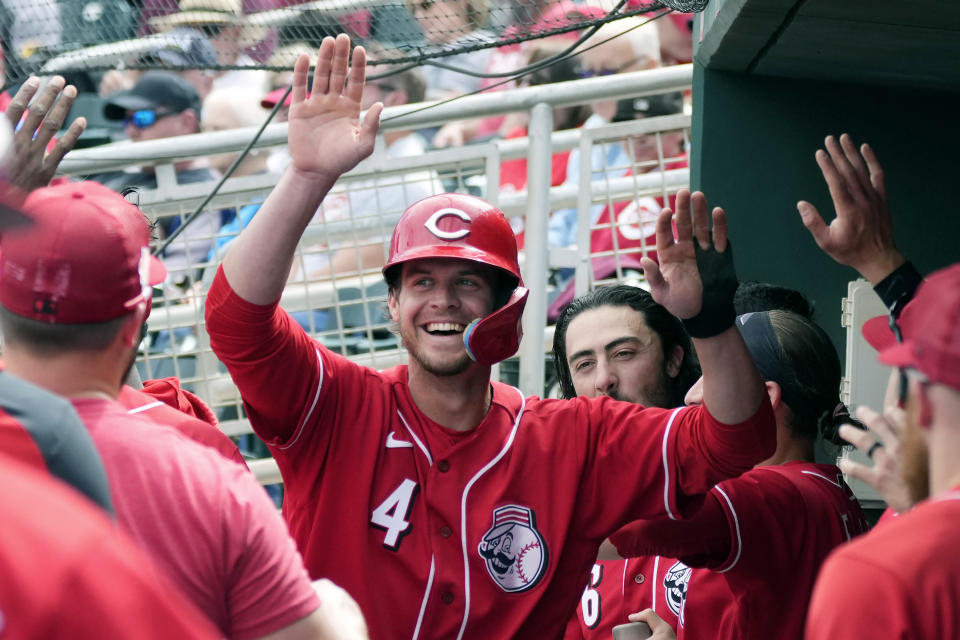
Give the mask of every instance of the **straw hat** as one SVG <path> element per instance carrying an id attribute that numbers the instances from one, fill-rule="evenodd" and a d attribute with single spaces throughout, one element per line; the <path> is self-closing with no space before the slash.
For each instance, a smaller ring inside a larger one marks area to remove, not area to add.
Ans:
<path id="1" fill-rule="evenodd" d="M 232 25 L 245 24 L 246 20 L 242 8 L 242 0 L 179 0 L 179 11 L 167 15 L 154 17 L 149 20 L 150 25 L 157 31 L 165 31 L 182 26 L 223 25 Z"/>

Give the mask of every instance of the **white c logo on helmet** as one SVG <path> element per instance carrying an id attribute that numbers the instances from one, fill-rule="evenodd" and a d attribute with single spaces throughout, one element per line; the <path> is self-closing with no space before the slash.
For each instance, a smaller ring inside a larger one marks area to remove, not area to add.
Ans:
<path id="1" fill-rule="evenodd" d="M 436 211 L 427 221 L 424 226 L 434 235 L 445 240 L 455 240 L 467 236 L 470 232 L 469 228 L 463 229 L 456 231 L 443 231 L 438 228 L 437 224 L 444 216 L 453 215 L 470 224 L 471 220 L 469 216 L 461 210 L 453 208 L 444 208 Z"/>

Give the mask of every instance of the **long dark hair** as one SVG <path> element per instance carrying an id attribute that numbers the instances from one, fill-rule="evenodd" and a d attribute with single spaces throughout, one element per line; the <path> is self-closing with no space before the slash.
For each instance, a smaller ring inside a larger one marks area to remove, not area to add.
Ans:
<path id="1" fill-rule="evenodd" d="M 675 405 L 681 404 L 685 394 L 701 375 L 700 368 L 690 340 L 679 319 L 673 316 L 663 307 L 654 301 L 649 292 L 630 285 L 617 284 L 598 288 L 573 300 L 562 309 L 556 323 L 553 345 L 555 367 L 562 396 L 566 398 L 574 398 L 576 393 L 567 361 L 565 338 L 570 321 L 585 311 L 605 306 L 625 306 L 643 314 L 646 324 L 659 336 L 664 358 L 678 345 L 684 350 L 678 374 L 672 381 L 671 397 Z"/>

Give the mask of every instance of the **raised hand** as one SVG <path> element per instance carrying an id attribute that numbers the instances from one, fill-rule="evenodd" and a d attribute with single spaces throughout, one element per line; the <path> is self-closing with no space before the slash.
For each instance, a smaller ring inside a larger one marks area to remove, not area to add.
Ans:
<path id="1" fill-rule="evenodd" d="M 727 250 L 727 230 L 725 212 L 717 206 L 709 215 L 705 196 L 700 192 L 691 193 L 687 190 L 682 190 L 677 193 L 676 203 L 677 213 L 665 208 L 658 217 L 656 228 L 656 240 L 659 263 L 645 257 L 641 261 L 654 299 L 674 315 L 682 319 L 688 319 L 697 315 L 703 306 L 704 290 L 694 242 L 704 251 L 714 248 L 721 253 Z M 676 227 L 676 238 L 673 231 L 673 222 Z M 711 237 L 711 216 L 713 225 L 713 232 Z"/>
<path id="2" fill-rule="evenodd" d="M 901 442 L 900 435 L 904 419 L 903 409 L 890 408 L 882 415 L 866 407 L 860 407 L 856 415 L 873 433 L 848 425 L 842 425 L 838 431 L 841 437 L 871 458 L 874 466 L 867 466 L 846 458 L 840 459 L 839 466 L 843 473 L 863 481 L 877 491 L 894 511 L 901 513 L 907 511 L 914 504 L 901 473 Z"/>
<path id="3" fill-rule="evenodd" d="M 13 98 L 6 112 L 6 116 L 14 128 L 20 125 L 14 136 L 14 158 L 8 163 L 7 178 L 13 185 L 26 192 L 48 185 L 65 154 L 73 148 L 86 126 L 86 120 L 80 116 L 73 121 L 65 134 L 48 150 L 52 138 L 61 128 L 77 95 L 77 89 L 71 85 L 65 86 L 65 79 L 55 75 L 38 93 L 40 79 L 32 76 L 22 85 Z"/>
<path id="4" fill-rule="evenodd" d="M 895 246 L 882 166 L 870 146 L 865 144 L 858 149 L 848 134 L 842 134 L 838 142 L 832 135 L 825 139 L 826 150 L 817 150 L 816 159 L 829 189 L 837 216 L 827 225 L 817 209 L 810 202 L 800 201 L 797 205 L 803 223 L 810 232 L 821 249 L 839 263 L 853 267 L 874 285 L 905 261 Z"/>
<path id="5" fill-rule="evenodd" d="M 366 54 L 362 47 L 354 47 L 352 69 L 349 64 L 350 38 L 342 33 L 336 39 L 328 37 L 322 41 L 315 70 L 312 95 L 307 96 L 307 75 L 309 71 L 309 59 L 305 54 L 297 60 L 294 69 L 288 136 L 292 168 L 304 174 L 313 174 L 333 181 L 372 153 L 383 104 L 377 102 L 367 112 L 363 122 L 359 120 L 365 76 Z"/>

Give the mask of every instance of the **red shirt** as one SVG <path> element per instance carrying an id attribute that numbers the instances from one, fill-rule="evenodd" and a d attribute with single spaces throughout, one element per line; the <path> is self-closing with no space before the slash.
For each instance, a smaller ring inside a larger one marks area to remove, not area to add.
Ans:
<path id="1" fill-rule="evenodd" d="M 174 384 L 167 381 L 172 379 L 165 379 L 156 381 L 145 381 L 143 390 L 137 390 L 127 385 L 122 388 L 117 400 L 131 414 L 140 414 L 159 424 L 173 428 L 194 441 L 218 451 L 223 457 L 247 468 L 246 462 L 235 443 L 221 431 L 214 420 L 213 424 L 170 405 L 181 401 L 193 406 L 190 397 L 181 395 L 189 392 L 179 388 L 178 382 Z"/>
<path id="2" fill-rule="evenodd" d="M 825 562 L 812 596 L 805 635 L 806 640 L 846 638 L 865 638 L 915 640 L 960 638 L 960 555 L 957 551 L 957 533 L 960 529 L 960 486 L 916 505 L 912 510 L 886 522 L 859 539 L 837 550 Z"/>
<path id="3" fill-rule="evenodd" d="M 46 475 L 0 453 L 0 595 L 0 636 L 6 640 L 70 640 L 92 638 L 107 640 L 164 640 L 171 638 L 198 640 L 219 637 L 208 621 L 153 567 L 149 561 L 100 511 Z"/>
<path id="4" fill-rule="evenodd" d="M 703 408 L 650 409 L 605 398 L 564 401 L 526 398 L 516 389 L 494 381 L 491 407 L 483 422 L 461 438 L 443 438 L 445 429 L 422 415 L 410 396 L 405 365 L 380 373 L 332 353 L 304 333 L 281 308 L 249 304 L 234 294 L 220 269 L 207 297 L 206 316 L 212 347 L 239 386 L 251 423 L 273 452 L 285 480 L 285 515 L 312 576 L 326 575 L 349 591 L 365 612 L 372 639 L 426 637 L 461 638 L 558 638 L 576 605 L 601 540 L 636 517 L 679 517 L 690 505 L 689 495 L 703 492 L 723 478 L 738 474 L 773 450 L 773 413 L 766 402 L 752 419 L 740 426 L 721 426 Z"/>
<path id="5" fill-rule="evenodd" d="M 278 630 L 312 613 L 319 605 L 300 558 L 275 507 L 251 473 L 213 451 L 143 417 L 128 414 L 122 405 L 105 399 L 81 398 L 72 401 L 98 448 L 111 485 L 118 525 L 139 544 L 192 602 L 230 639 L 256 638 Z"/>

